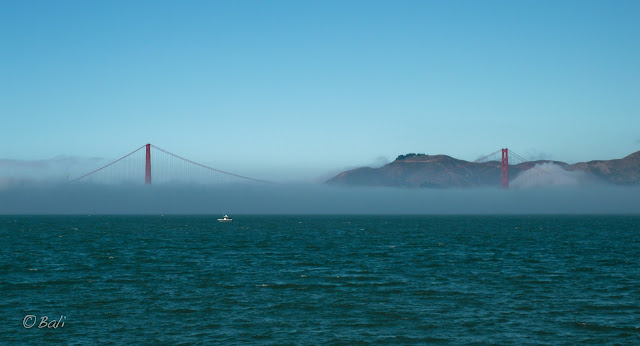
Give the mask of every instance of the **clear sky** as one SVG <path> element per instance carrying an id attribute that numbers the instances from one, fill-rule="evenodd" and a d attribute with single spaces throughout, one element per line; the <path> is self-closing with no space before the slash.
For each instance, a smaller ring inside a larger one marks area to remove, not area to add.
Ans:
<path id="1" fill-rule="evenodd" d="M 173 152 L 220 169 L 253 176 L 309 179 L 348 167 L 366 165 L 410 152 L 442 153 L 470 161 L 505 146 L 528 158 L 546 158 L 571 162 L 622 157 L 640 149 L 640 1 L 169 1 L 0 1 L 0 159 L 38 160 L 59 156 L 117 158 L 148 142 Z"/>

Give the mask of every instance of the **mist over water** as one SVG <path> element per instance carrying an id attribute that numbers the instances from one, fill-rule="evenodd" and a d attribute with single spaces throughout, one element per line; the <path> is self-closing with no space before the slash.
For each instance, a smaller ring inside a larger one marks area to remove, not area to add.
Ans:
<path id="1" fill-rule="evenodd" d="M 207 186 L 195 185 L 122 185 L 114 186 L 83 184 L 34 185 L 10 186 L 0 190 L 0 214 L 234 214 L 480 214 L 619 213 L 640 213 L 640 187 L 603 186 L 592 185 L 587 187 L 573 184 L 558 185 L 544 188 L 518 188 L 517 178 L 509 191 L 496 188 L 459 189 L 420 189 L 340 187 L 312 184 L 260 184 Z"/>

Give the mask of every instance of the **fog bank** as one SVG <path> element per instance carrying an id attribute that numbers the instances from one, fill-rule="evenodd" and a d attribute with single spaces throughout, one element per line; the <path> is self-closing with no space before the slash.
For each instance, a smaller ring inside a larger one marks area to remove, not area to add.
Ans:
<path id="1" fill-rule="evenodd" d="M 575 187 L 598 184 L 594 177 L 589 176 L 583 171 L 568 171 L 556 164 L 547 161 L 547 163 L 537 164 L 532 168 L 521 173 L 509 183 L 510 187 L 515 188 L 522 189 L 544 187 Z"/>
<path id="2" fill-rule="evenodd" d="M 308 184 L 230 185 L 216 187 L 165 185 L 105 186 L 74 184 L 61 185 L 15 186 L 0 190 L 0 214 L 210 214 L 219 215 L 224 213 L 233 214 L 526 214 L 581 213 L 640 213 L 640 187 L 601 186 L 580 187 L 568 186 L 540 189 L 408 189 L 386 188 L 350 188 Z"/>

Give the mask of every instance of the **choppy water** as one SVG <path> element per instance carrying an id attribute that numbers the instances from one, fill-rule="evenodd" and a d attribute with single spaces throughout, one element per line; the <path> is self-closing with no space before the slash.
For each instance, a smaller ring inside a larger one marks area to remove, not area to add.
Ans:
<path id="1" fill-rule="evenodd" d="M 0 216 L 0 339 L 4 342 L 56 342 L 81 344 L 106 343 L 126 344 L 147 343 L 344 343 L 369 342 L 408 343 L 535 343 L 572 344 L 578 342 L 640 344 L 640 217 L 636 216 L 337 216 L 237 216 L 233 224 L 217 224 L 215 217 L 143 216 L 20 217 Z M 64 316 L 57 328 L 38 328 L 43 316 L 57 320 Z"/>

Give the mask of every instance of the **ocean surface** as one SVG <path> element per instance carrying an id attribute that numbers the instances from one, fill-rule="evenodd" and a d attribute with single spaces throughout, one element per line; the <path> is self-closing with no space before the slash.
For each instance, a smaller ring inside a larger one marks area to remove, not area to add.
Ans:
<path id="1" fill-rule="evenodd" d="M 215 216 L 156 216 L 0 216 L 0 341 L 4 344 L 64 343 L 82 345 L 100 343 L 127 344 L 153 343 L 168 344 L 352 344 L 356 343 L 535 344 L 640 344 L 640 216 L 255 216 L 235 215 L 233 224 L 218 223 Z"/>

